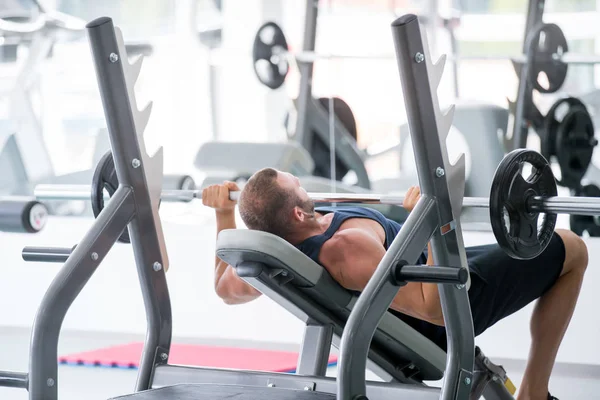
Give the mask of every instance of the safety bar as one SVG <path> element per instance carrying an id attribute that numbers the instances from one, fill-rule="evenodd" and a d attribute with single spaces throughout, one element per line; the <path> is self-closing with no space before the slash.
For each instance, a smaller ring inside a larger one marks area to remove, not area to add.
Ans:
<path id="1" fill-rule="evenodd" d="M 58 262 L 62 263 L 66 262 L 68 258 L 76 246 L 69 248 L 40 247 L 26 246 L 22 251 L 22 257 L 24 261 L 31 262 Z"/>
<path id="2" fill-rule="evenodd" d="M 0 371 L 0 387 L 23 388 L 21 389 L 27 388 L 28 384 L 28 375 L 27 373 Z"/>
<path id="3" fill-rule="evenodd" d="M 406 265 L 403 263 L 399 263 L 395 268 L 393 273 L 395 278 L 398 283 L 403 282 L 419 282 L 445 284 L 466 284 L 469 276 L 468 270 L 464 268 L 446 267 L 433 266 L 411 265 Z"/>

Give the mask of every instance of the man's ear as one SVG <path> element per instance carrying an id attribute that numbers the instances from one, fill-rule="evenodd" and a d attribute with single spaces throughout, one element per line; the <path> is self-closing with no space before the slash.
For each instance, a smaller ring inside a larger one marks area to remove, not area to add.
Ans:
<path id="1" fill-rule="evenodd" d="M 303 222 L 305 218 L 305 213 L 300 209 L 301 208 L 297 206 L 293 208 L 292 212 L 294 221 Z"/>

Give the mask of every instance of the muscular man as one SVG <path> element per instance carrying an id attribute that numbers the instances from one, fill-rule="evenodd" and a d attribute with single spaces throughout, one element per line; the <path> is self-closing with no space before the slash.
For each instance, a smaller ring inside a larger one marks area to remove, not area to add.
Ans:
<path id="1" fill-rule="evenodd" d="M 553 400 L 548 391 L 549 380 L 558 349 L 573 314 L 588 261 L 586 244 L 571 231 L 557 230 L 546 250 L 535 259 L 523 261 L 510 258 L 495 244 L 466 248 L 471 277 L 469 296 L 476 337 L 499 321 L 537 300 L 531 319 L 530 326 L 532 342 L 525 372 L 517 400 Z M 369 208 L 343 206 L 317 209 L 295 176 L 272 169 L 263 169 L 252 176 L 243 189 L 238 204 L 242 219 L 249 229 L 265 231 L 284 238 L 326 269 L 341 285 L 350 290 L 362 291 L 402 225 Z M 446 335 L 437 284 L 411 282 L 400 288 L 391 306 L 392 312 L 446 350 Z M 236 275 L 233 268 L 217 258 L 215 270 L 215 291 L 228 305 L 248 302 L 260 296 L 259 292 Z M 229 200 L 229 190 L 239 190 L 235 183 L 226 183 L 205 188 L 202 195 L 203 203 L 216 211 L 217 231 L 236 228 L 234 213 L 235 203 Z M 410 213 L 421 194 L 415 186 L 408 191 L 403 205 Z M 429 247 L 418 261 L 423 264 L 436 265 Z"/>

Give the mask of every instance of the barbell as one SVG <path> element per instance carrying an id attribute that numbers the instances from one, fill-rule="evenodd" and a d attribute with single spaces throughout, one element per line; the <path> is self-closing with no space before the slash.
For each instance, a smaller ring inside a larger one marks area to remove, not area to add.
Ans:
<path id="1" fill-rule="evenodd" d="M 528 54 L 514 55 L 478 55 L 470 56 L 452 55 L 447 58 L 453 61 L 512 61 L 519 64 L 530 63 L 530 69 L 529 78 L 537 90 L 547 93 L 553 93 L 561 87 L 566 77 L 567 64 L 592 65 L 600 63 L 600 56 L 592 55 L 573 54 L 569 53 L 566 39 L 561 29 L 555 24 L 539 24 L 529 35 Z M 279 25 L 273 22 L 265 22 L 258 30 L 255 36 L 252 53 L 254 69 L 259 81 L 271 89 L 278 89 L 284 82 L 291 62 L 311 63 L 320 60 L 350 59 L 369 60 L 395 60 L 396 56 L 392 54 L 363 54 L 321 53 L 308 51 L 292 52 L 289 47 L 283 31 Z M 547 88 L 537 82 L 541 71 L 545 74 L 549 82 Z M 421 63 L 424 59 L 423 54 L 415 54 L 415 60 Z M 217 56 L 227 54 L 228 50 L 218 50 Z"/>
<path id="2" fill-rule="evenodd" d="M 562 213 L 580 215 L 600 215 L 600 198 L 578 197 L 566 196 L 568 197 L 554 196 L 550 197 L 534 196 L 527 202 L 527 210 L 531 212 Z M 359 204 L 377 204 L 402 206 L 405 197 L 401 195 L 391 195 L 371 193 L 364 194 L 344 193 L 309 192 L 308 197 L 316 203 Z M 89 200 L 91 192 L 88 185 L 64 185 L 42 184 L 36 186 L 34 193 L 36 198 L 41 201 L 64 200 Z M 167 202 L 189 202 L 202 199 L 202 190 L 163 190 L 161 194 L 161 200 Z M 485 197 L 465 197 L 463 201 L 463 208 L 479 208 L 484 209 L 489 208 L 490 199 Z M 229 198 L 233 201 L 238 201 L 241 191 L 230 191 Z"/>
<path id="3" fill-rule="evenodd" d="M 491 186 L 490 197 L 465 197 L 462 202 L 463 208 L 489 208 L 492 230 L 500 247 L 510 256 L 517 259 L 530 259 L 539 255 L 549 243 L 552 237 L 556 223 L 556 216 L 560 213 L 577 215 L 600 216 L 600 197 L 557 197 L 557 183 L 548 161 L 537 151 L 526 149 L 517 149 L 507 154 L 498 165 Z M 96 218 L 103 208 L 106 188 L 110 197 L 118 186 L 112 156 L 105 156 L 97 167 L 94 176 L 91 189 L 84 185 L 38 185 L 33 192 L 38 200 L 91 200 Z M 332 193 L 308 193 L 309 197 L 316 203 L 384 204 L 402 206 L 404 200 L 404 196 L 368 193 L 364 194 Z M 202 190 L 166 190 L 161 193 L 161 201 L 180 202 L 188 202 L 202 198 Z M 239 200 L 240 191 L 232 191 L 229 198 L 234 201 Z M 526 178 L 523 174 L 526 166 L 530 166 L 531 172 Z M 129 238 L 125 236 L 126 230 L 119 241 L 128 242 Z"/>

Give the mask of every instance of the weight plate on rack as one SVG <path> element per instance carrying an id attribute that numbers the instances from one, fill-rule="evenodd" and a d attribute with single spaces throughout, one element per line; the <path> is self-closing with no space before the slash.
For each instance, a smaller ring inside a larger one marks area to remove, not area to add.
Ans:
<path id="1" fill-rule="evenodd" d="M 91 189 L 91 203 L 94 216 L 97 218 L 104 207 L 104 190 L 111 196 L 115 193 L 119 185 L 113 158 L 111 153 L 109 150 L 99 161 L 93 175 Z M 130 239 L 128 230 L 126 227 L 119 237 L 118 241 L 124 243 L 130 243 Z"/>
<path id="2" fill-rule="evenodd" d="M 281 28 L 275 22 L 267 22 L 260 27 L 256 34 L 253 46 L 253 64 L 256 75 L 261 83 L 272 89 L 276 89 L 282 86 L 285 81 L 289 69 L 289 65 L 286 54 L 289 49 L 285 36 Z"/>
<path id="3" fill-rule="evenodd" d="M 540 153 L 526 149 L 517 149 L 507 154 L 498 166 L 491 186 L 490 199 L 490 218 L 493 231 L 500 247 L 512 258 L 525 260 L 534 258 L 543 252 L 552 238 L 556 222 L 556 214 L 531 212 L 527 209 L 531 198 L 536 196 L 551 197 L 557 195 L 557 188 L 554 176 L 548 162 Z M 531 170 L 527 178 L 522 174 L 529 169 Z"/>
<path id="4" fill-rule="evenodd" d="M 592 119 L 585 107 L 581 106 L 573 106 L 568 112 L 562 120 L 558 127 L 556 137 L 556 156 L 561 172 L 560 185 L 571 188 L 576 188 L 581 185 L 581 181 L 585 175 L 592 161 L 592 157 L 594 149 L 598 142 L 595 137 L 595 132 Z"/>
<path id="5" fill-rule="evenodd" d="M 543 24 L 533 31 L 532 35 L 529 39 L 529 43 L 527 56 L 529 68 L 528 73 L 528 79 L 535 89 L 542 93 L 553 93 L 559 90 L 566 79 L 567 73 L 568 65 L 559 58 L 568 51 L 568 44 L 563 32 L 557 24 L 550 24 Z M 543 73 L 547 79 L 547 85 L 540 81 Z"/>
<path id="6" fill-rule="evenodd" d="M 556 156 L 556 138 L 559 125 L 570 108 L 576 106 L 585 106 L 579 99 L 572 97 L 566 97 L 556 101 L 549 110 L 544 118 L 543 129 L 543 134 L 541 138 L 541 154 L 548 160 L 550 160 L 552 156 Z M 562 112 L 560 111 L 566 107 L 567 111 Z"/>
<path id="7" fill-rule="evenodd" d="M 331 151 L 329 141 L 325 142 L 319 135 L 313 132 L 313 136 L 311 141 L 312 145 L 310 152 L 315 164 L 313 175 L 331 179 Z M 348 132 L 355 142 L 357 141 L 357 124 L 350 106 L 345 101 L 337 97 L 333 97 L 333 108 L 335 116 Z M 336 180 L 341 181 L 351 168 L 342 161 L 336 153 L 335 165 L 336 167 Z M 330 109 L 330 98 L 325 97 L 317 99 L 329 115 Z"/>

